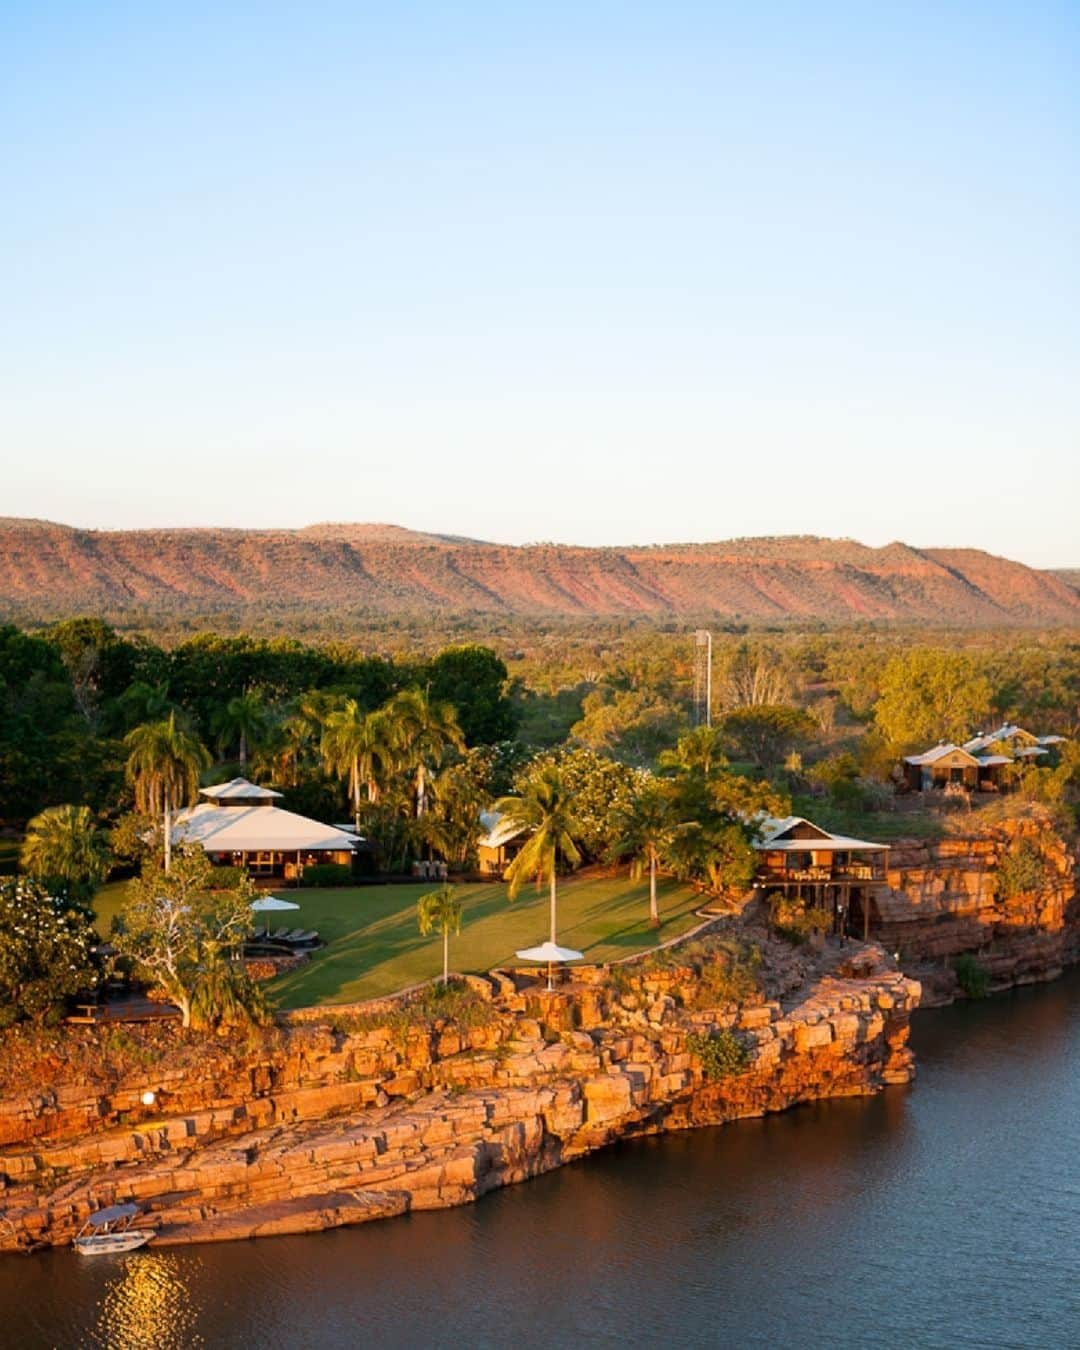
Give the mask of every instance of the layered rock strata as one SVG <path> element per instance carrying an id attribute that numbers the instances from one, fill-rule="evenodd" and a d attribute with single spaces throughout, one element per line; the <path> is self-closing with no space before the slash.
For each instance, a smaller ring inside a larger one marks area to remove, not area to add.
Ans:
<path id="1" fill-rule="evenodd" d="M 64 1080 L 48 1091 L 0 1100 L 0 1251 L 67 1243 L 92 1208 L 133 1199 L 158 1232 L 158 1245 L 308 1231 L 468 1202 L 499 1186 L 533 1177 L 623 1137 L 752 1117 L 824 1097 L 872 1093 L 913 1076 L 907 1024 L 920 992 L 873 945 L 826 953 L 801 984 L 795 971 L 775 996 L 702 1009 L 693 970 L 671 966 L 613 978 L 603 970 L 587 970 L 551 995 L 511 975 L 472 980 L 471 1025 L 379 1026 L 339 1009 L 336 1025 L 301 1018 L 248 1047 L 239 1045 L 177 1068 L 168 1057 L 120 1082 Z M 709 1082 L 694 1051 L 698 1036 L 732 1030 L 747 1049 L 748 1067 L 731 1077 Z M 148 1086 L 157 1095 L 152 1109 L 140 1105 Z"/>

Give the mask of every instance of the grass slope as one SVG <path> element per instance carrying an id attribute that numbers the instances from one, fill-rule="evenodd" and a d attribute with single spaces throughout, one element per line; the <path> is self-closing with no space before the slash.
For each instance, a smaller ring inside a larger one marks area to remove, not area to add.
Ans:
<path id="1" fill-rule="evenodd" d="M 433 889 L 430 883 L 335 889 L 289 890 L 280 893 L 300 905 L 299 911 L 273 916 L 275 923 L 317 929 L 328 946 L 315 953 L 311 961 L 266 987 L 276 1005 L 285 1008 L 352 1002 L 388 994 L 442 973 L 442 938 L 419 936 L 416 915 L 417 898 Z M 647 883 L 632 884 L 624 874 L 584 874 L 559 883 L 559 940 L 583 952 L 590 961 L 605 962 L 643 950 L 693 928 L 701 897 L 676 881 L 662 880 L 658 889 L 663 926 L 659 935 L 648 927 Z M 515 950 L 543 942 L 548 932 L 548 895 L 528 887 L 513 904 L 507 901 L 505 884 L 493 883 L 458 886 L 464 909 L 461 935 L 450 938 L 451 969 L 474 973 L 515 961 Z M 105 885 L 94 902 L 101 932 L 106 932 L 122 902 L 126 882 Z"/>

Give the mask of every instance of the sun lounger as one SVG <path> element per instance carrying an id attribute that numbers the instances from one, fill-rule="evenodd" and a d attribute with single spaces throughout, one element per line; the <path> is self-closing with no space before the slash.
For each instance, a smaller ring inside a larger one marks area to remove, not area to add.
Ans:
<path id="1" fill-rule="evenodd" d="M 311 945 L 318 941 L 319 936 L 317 930 L 309 930 L 290 940 L 295 945 Z"/>

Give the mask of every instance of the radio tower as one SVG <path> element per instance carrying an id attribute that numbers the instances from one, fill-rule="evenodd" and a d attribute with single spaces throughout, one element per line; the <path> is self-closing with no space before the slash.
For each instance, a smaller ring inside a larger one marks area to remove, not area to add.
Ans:
<path id="1" fill-rule="evenodd" d="M 698 629 L 695 633 L 694 696 L 695 725 L 711 726 L 712 700 L 712 636 L 710 631 Z"/>

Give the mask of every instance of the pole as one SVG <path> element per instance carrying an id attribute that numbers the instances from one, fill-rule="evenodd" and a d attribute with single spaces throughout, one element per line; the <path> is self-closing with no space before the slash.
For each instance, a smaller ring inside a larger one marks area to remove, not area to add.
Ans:
<path id="1" fill-rule="evenodd" d="M 711 728 L 712 696 L 712 635 L 710 630 L 707 634 L 706 701 L 706 727 Z"/>

